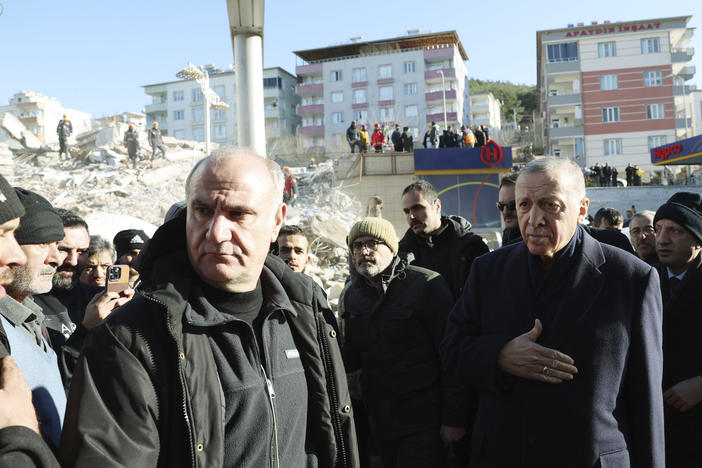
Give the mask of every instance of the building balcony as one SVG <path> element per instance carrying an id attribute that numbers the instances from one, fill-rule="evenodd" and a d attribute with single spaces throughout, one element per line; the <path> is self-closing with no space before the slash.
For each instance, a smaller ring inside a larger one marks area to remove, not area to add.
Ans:
<path id="1" fill-rule="evenodd" d="M 353 109 L 359 109 L 368 108 L 368 102 L 363 102 L 361 103 L 353 103 L 352 106 Z"/>
<path id="2" fill-rule="evenodd" d="M 443 100 L 444 95 L 444 91 L 436 91 L 432 92 L 427 92 L 425 95 L 425 100 L 426 102 Z M 445 100 L 455 100 L 457 95 L 456 90 L 445 90 Z"/>
<path id="3" fill-rule="evenodd" d="M 325 130 L 324 125 L 317 125 L 315 126 L 302 126 L 298 128 L 298 134 L 301 135 L 320 136 L 324 136 Z"/>
<path id="4" fill-rule="evenodd" d="M 689 80 L 693 78 L 696 72 L 696 70 L 695 66 L 684 66 L 676 75 L 679 77 L 685 80 Z"/>
<path id="5" fill-rule="evenodd" d="M 395 102 L 394 98 L 389 100 L 380 100 L 378 101 L 378 105 L 379 107 L 388 106 L 394 106 Z"/>
<path id="6" fill-rule="evenodd" d="M 425 80 L 432 80 L 437 79 L 441 80 L 441 75 L 438 70 L 429 70 L 425 71 Z M 445 69 L 440 69 L 443 73 L 445 78 L 456 78 L 456 72 L 454 68 L 443 68 Z"/>
<path id="7" fill-rule="evenodd" d="M 549 129 L 549 134 L 551 139 L 565 138 L 569 138 L 576 137 L 584 135 L 584 126 L 561 126 L 559 127 L 554 127 Z"/>
<path id="8" fill-rule="evenodd" d="M 44 104 L 43 102 L 35 101 L 27 101 L 23 102 L 20 102 L 16 104 L 17 108 L 23 110 L 23 111 L 40 110 L 44 110 L 45 108 Z"/>
<path id="9" fill-rule="evenodd" d="M 675 128 L 678 129 L 687 129 L 692 127 L 691 118 L 676 118 L 675 121 Z"/>
<path id="10" fill-rule="evenodd" d="M 548 96 L 548 106 L 551 107 L 557 106 L 578 105 L 582 104 L 582 95 L 578 93 L 579 94 L 568 94 L 552 95 Z"/>
<path id="11" fill-rule="evenodd" d="M 324 114 L 324 104 L 313 104 L 311 105 L 301 105 L 297 107 L 297 115 L 301 116 L 304 115 Z"/>
<path id="12" fill-rule="evenodd" d="M 166 112 L 167 110 L 167 102 L 161 102 L 159 103 L 155 103 L 149 104 L 145 106 L 145 113 L 149 113 Z"/>
<path id="13" fill-rule="evenodd" d="M 578 60 L 573 61 L 561 62 L 548 63 L 546 66 L 546 74 L 559 73 L 576 72 L 580 70 L 580 64 Z"/>
<path id="14" fill-rule="evenodd" d="M 395 80 L 391 77 L 387 78 L 381 78 L 377 80 L 377 84 L 379 85 L 388 84 L 392 84 L 394 81 Z"/>
<path id="15" fill-rule="evenodd" d="M 282 118 L 281 111 L 279 108 L 272 108 L 270 109 L 264 109 L 264 119 L 278 119 Z"/>
<path id="16" fill-rule="evenodd" d="M 674 86 L 673 89 L 673 95 L 676 96 L 685 96 L 692 92 L 692 91 L 696 91 L 697 89 L 696 85 L 686 85 L 684 86 Z"/>
<path id="17" fill-rule="evenodd" d="M 687 62 L 693 59 L 694 53 L 694 48 L 673 48 L 671 51 L 671 61 L 675 63 L 676 62 Z"/>
<path id="18" fill-rule="evenodd" d="M 427 114 L 426 119 L 427 123 L 428 122 L 444 123 L 444 115 L 442 111 L 441 113 Z M 446 119 L 448 123 L 458 122 L 458 116 L 457 112 L 446 112 Z"/>
<path id="19" fill-rule="evenodd" d="M 323 83 L 314 83 L 308 84 L 298 85 L 296 89 L 296 93 L 301 96 L 319 95 L 323 95 Z"/>
<path id="20" fill-rule="evenodd" d="M 440 58 L 453 57 L 455 54 L 455 50 L 453 46 L 449 47 L 444 47 L 429 49 L 424 49 L 424 56 L 425 60 L 429 59 Z"/>
<path id="21" fill-rule="evenodd" d="M 323 72 L 323 63 L 315 63 L 317 64 L 312 64 L 296 66 L 296 73 L 298 76 L 309 75 L 321 75 Z"/>
<path id="22" fill-rule="evenodd" d="M 41 116 L 29 116 L 27 117 L 21 117 L 19 120 L 28 128 L 30 128 L 38 126 L 44 126 L 44 118 Z"/>
<path id="23" fill-rule="evenodd" d="M 351 86 L 353 87 L 351 88 L 365 87 L 368 85 L 368 81 L 360 81 L 356 82 L 352 82 Z"/>

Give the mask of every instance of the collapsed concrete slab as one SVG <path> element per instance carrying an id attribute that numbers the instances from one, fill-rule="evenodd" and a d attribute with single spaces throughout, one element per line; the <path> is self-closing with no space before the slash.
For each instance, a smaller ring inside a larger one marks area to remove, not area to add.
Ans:
<path id="1" fill-rule="evenodd" d="M 26 127 L 19 119 L 7 111 L 3 116 L 0 125 L 10 136 L 20 142 L 25 148 L 34 148 L 38 149 L 42 146 L 40 140 L 30 131 Z"/>

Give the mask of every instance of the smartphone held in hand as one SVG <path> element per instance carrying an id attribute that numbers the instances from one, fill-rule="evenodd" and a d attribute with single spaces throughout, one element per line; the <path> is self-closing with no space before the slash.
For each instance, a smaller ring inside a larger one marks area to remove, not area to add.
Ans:
<path id="1" fill-rule="evenodd" d="M 107 292 L 112 292 L 121 293 L 129 287 L 129 265 L 112 265 L 107 268 L 106 277 L 106 288 Z"/>

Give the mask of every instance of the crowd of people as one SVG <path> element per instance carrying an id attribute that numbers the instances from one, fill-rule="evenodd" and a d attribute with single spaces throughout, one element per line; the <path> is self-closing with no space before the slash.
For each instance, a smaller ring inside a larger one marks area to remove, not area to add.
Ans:
<path id="1" fill-rule="evenodd" d="M 385 147 L 389 147 L 393 152 L 412 152 L 414 148 L 414 138 L 412 132 L 408 126 L 401 127 L 397 123 L 392 131 L 385 124 L 375 123 L 371 134 L 366 124 L 359 125 L 356 121 L 352 121 L 346 132 L 345 138 L 350 148 L 351 153 L 359 152 L 365 155 L 372 146 L 375 153 L 382 153 Z M 428 148 L 467 147 L 471 148 L 484 146 L 490 140 L 488 128 L 484 125 L 463 126 L 454 128 L 449 125 L 442 132 L 436 123 L 432 122 L 422 138 L 422 147 Z"/>
<path id="2" fill-rule="evenodd" d="M 596 187 L 616 187 L 622 185 L 620 181 L 618 181 L 619 172 L 616 167 L 610 166 L 608 162 L 602 167 L 599 162 L 590 167 L 588 173 L 588 177 L 592 178 L 593 184 Z M 642 181 L 641 177 L 644 172 L 636 165 L 632 165 L 630 162 L 625 169 L 625 174 L 626 186 L 640 186 Z"/>
<path id="3" fill-rule="evenodd" d="M 56 209 L 40 195 L 0 181 L 0 354 L 3 358 L 0 391 L 0 466 L 26 467 L 87 466 L 206 466 L 365 467 L 378 458 L 383 467 L 701 467 L 702 377 L 699 370 L 702 286 L 702 194 L 679 191 L 654 211 L 632 212 L 628 220 L 609 208 L 598 211 L 590 223 L 582 169 L 565 158 L 542 158 L 501 179 L 497 206 L 505 225 L 502 247 L 492 251 L 463 217 L 444 213 L 436 189 L 423 179 L 413 182 L 398 195 L 408 226 L 400 240 L 391 222 L 371 215 L 352 225 L 347 237 L 350 276 L 339 300 L 338 317 L 330 309 L 323 290 L 304 272 L 310 260 L 309 239 L 302 227 L 285 224 L 286 175 L 276 163 L 242 149 L 222 149 L 196 163 L 185 183 L 186 201 L 173 206 L 151 239 L 143 231 L 125 230 L 110 241 L 89 235 L 88 224 L 73 212 Z M 119 293 L 104 286 L 113 262 L 129 265 L 128 287 Z M 627 221 L 632 241 L 619 231 Z"/>

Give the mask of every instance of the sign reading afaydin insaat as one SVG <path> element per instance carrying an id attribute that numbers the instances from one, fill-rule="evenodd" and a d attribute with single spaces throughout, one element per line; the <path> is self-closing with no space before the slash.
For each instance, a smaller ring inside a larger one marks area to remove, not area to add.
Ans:
<path id="1" fill-rule="evenodd" d="M 578 37 L 618 33 L 629 32 L 634 32 L 648 30 L 658 30 L 661 25 L 660 21 L 653 23 L 647 23 L 628 25 L 605 25 L 572 31 L 566 33 L 565 37 Z"/>
<path id="2" fill-rule="evenodd" d="M 685 158 L 686 160 L 697 155 L 702 155 L 702 135 L 674 142 L 651 149 L 651 162 L 654 164 L 660 164 L 668 161 L 672 161 Z"/>

